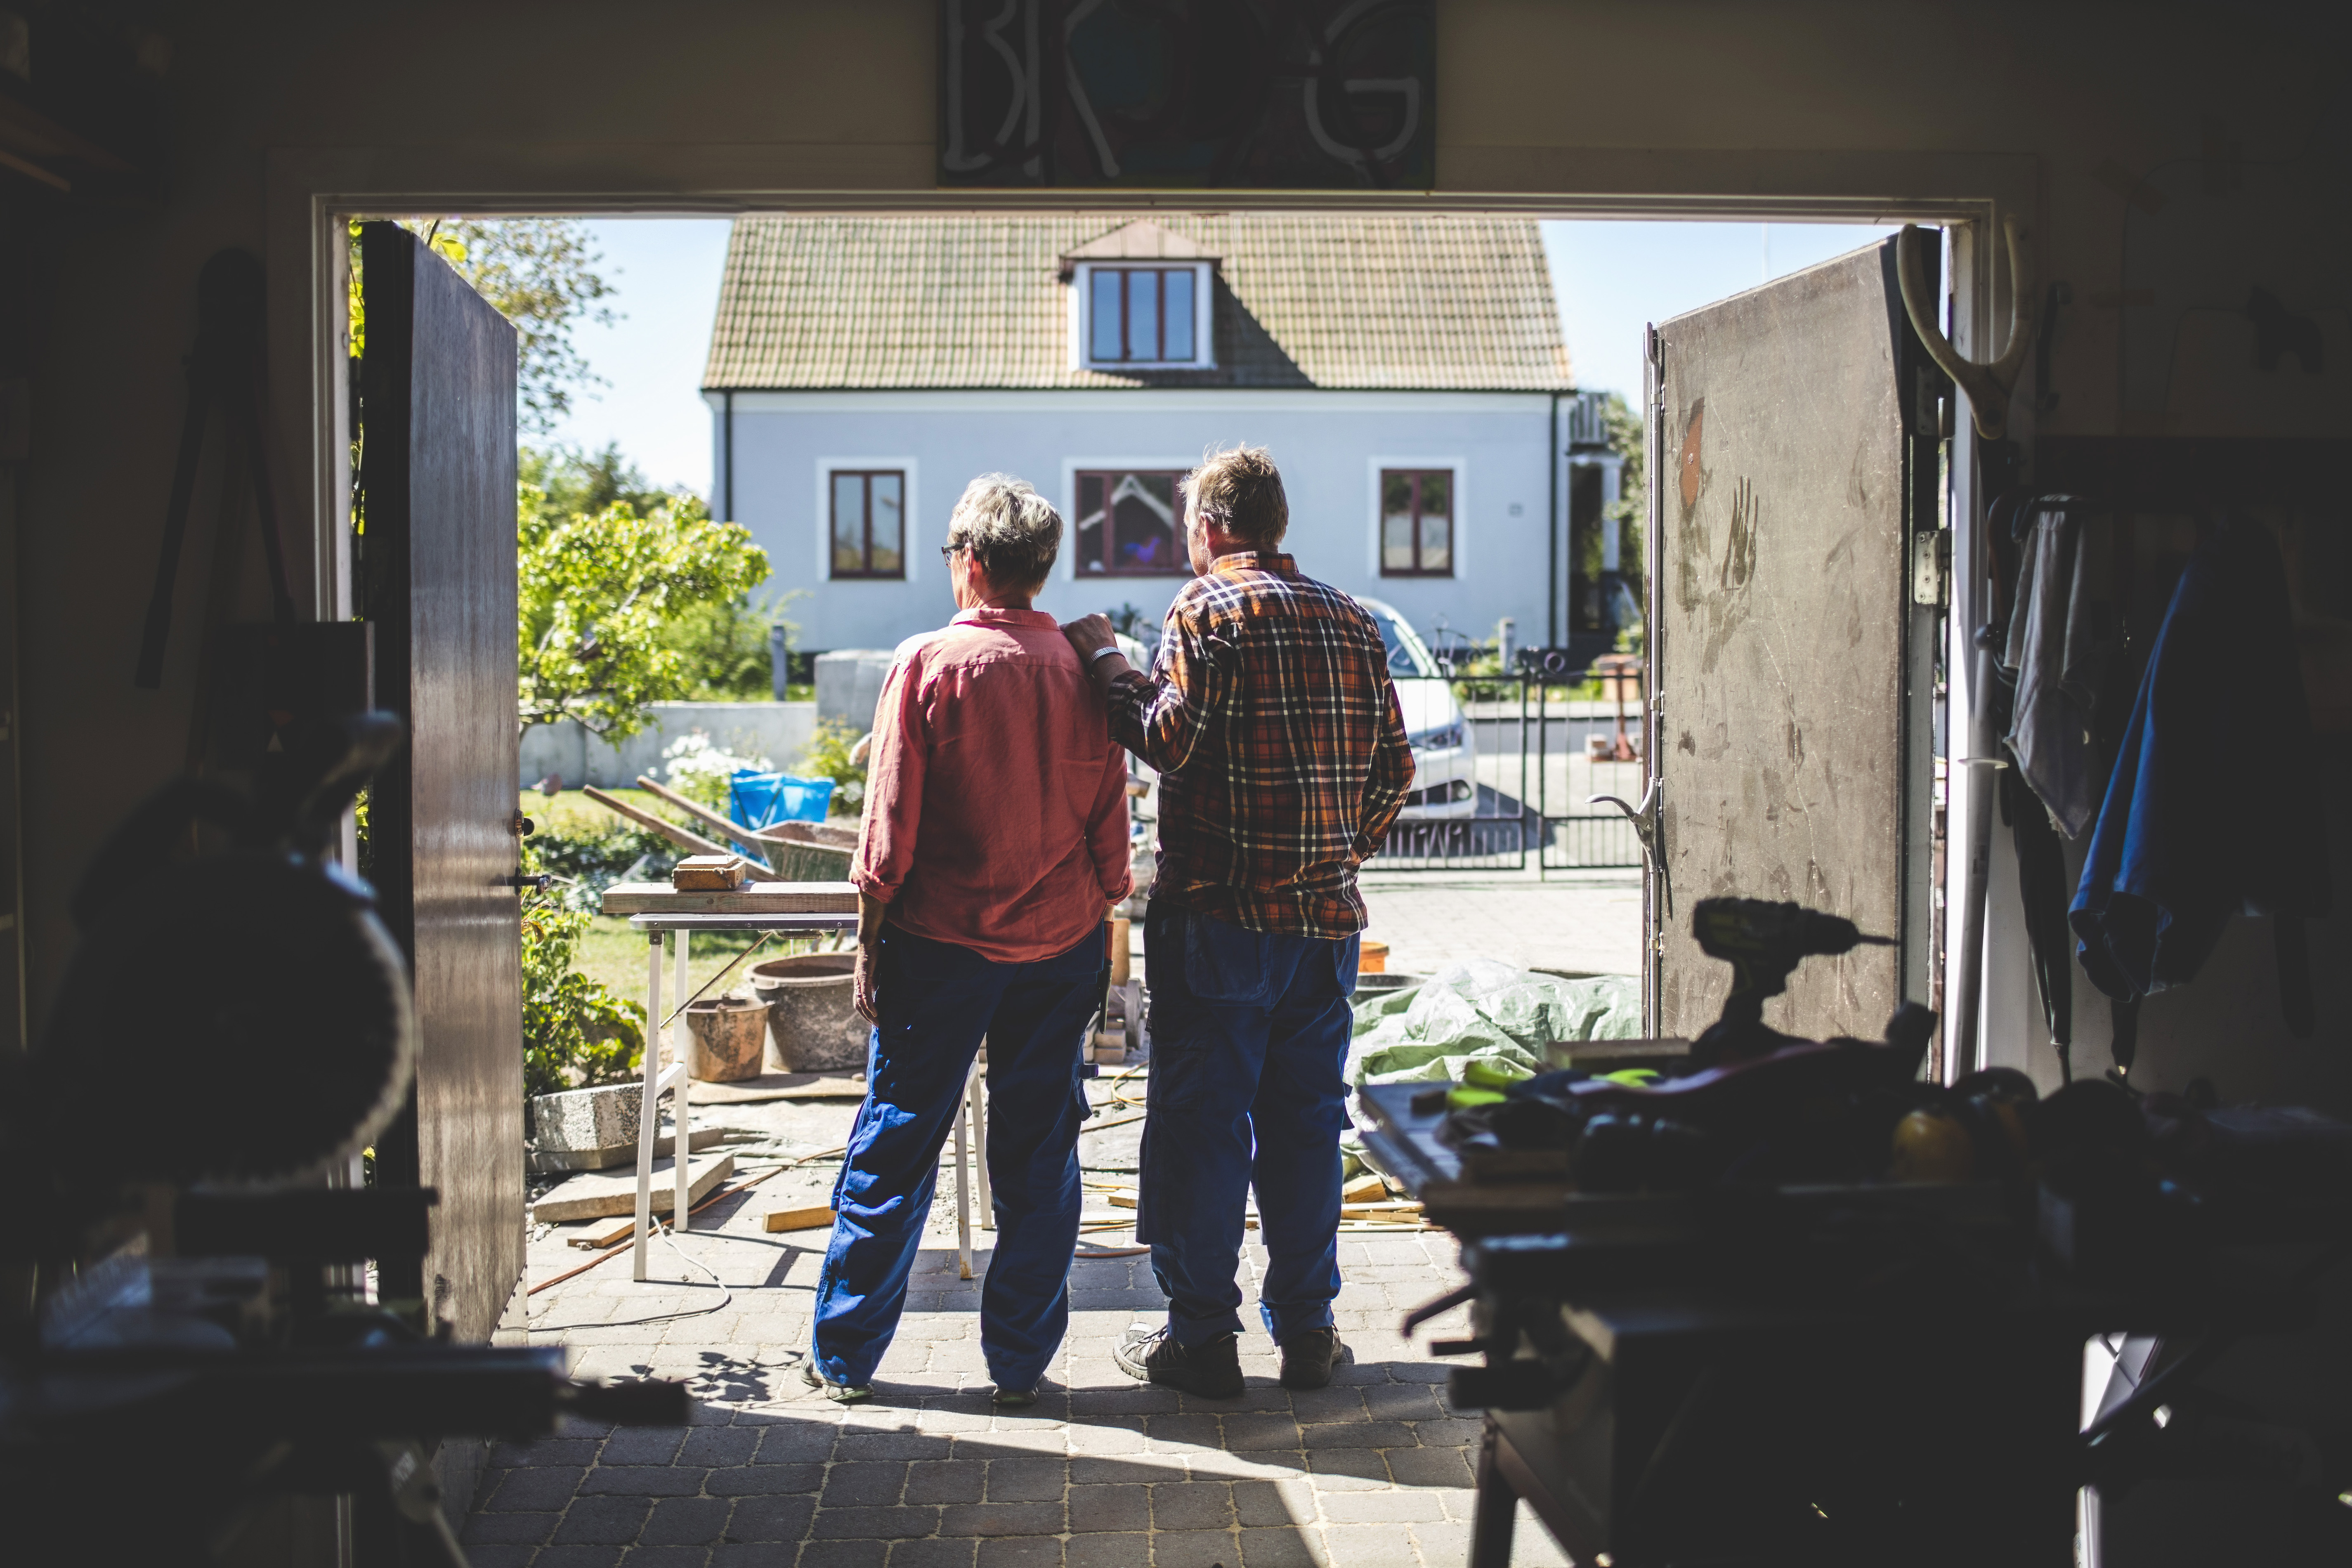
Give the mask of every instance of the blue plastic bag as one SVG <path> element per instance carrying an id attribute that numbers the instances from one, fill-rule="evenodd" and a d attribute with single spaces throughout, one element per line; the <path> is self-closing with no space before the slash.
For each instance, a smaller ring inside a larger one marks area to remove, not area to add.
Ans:
<path id="1" fill-rule="evenodd" d="M 835 782 L 829 779 L 812 779 L 746 769 L 737 771 L 731 777 L 730 790 L 731 820 L 748 828 L 756 830 L 786 821 L 822 822 L 826 818 Z"/>

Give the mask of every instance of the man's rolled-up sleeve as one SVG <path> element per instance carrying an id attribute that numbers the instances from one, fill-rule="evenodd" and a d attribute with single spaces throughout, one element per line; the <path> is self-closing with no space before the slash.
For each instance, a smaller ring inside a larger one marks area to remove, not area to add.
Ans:
<path id="1" fill-rule="evenodd" d="M 1227 682 L 1215 651 L 1180 605 L 1172 610 L 1163 628 L 1163 643 L 1157 667 L 1150 675 L 1129 670 L 1111 683 L 1108 697 L 1111 737 L 1160 773 L 1177 772 L 1189 761 L 1225 693 Z"/>
<path id="2" fill-rule="evenodd" d="M 1380 684 L 1384 713 L 1365 788 L 1354 850 L 1360 862 L 1375 856 L 1402 807 L 1414 778 L 1415 767 L 1394 684 L 1383 671 Z"/>
<path id="3" fill-rule="evenodd" d="M 919 658 L 900 658 L 888 674 L 877 705 L 870 745 L 864 822 L 850 879 L 859 891 L 886 904 L 895 900 L 913 864 L 927 771 L 929 731 L 921 706 L 922 676 Z"/>

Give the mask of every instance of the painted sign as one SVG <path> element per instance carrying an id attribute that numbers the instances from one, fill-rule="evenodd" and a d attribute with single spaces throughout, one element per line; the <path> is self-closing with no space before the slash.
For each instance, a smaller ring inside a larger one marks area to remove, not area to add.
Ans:
<path id="1" fill-rule="evenodd" d="M 1101 186 L 1288 189 L 1428 189 L 1434 184 L 1434 0 L 942 0 L 938 183 L 944 187 Z"/>

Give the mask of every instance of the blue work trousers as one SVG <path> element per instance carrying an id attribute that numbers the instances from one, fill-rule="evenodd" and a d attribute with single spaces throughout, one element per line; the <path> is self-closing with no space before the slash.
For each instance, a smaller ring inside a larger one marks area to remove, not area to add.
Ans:
<path id="1" fill-rule="evenodd" d="M 1264 1326 L 1276 1340 L 1334 1323 L 1331 1304 L 1340 1286 L 1335 1243 L 1341 1202 L 1339 1138 L 1346 1125 L 1344 1076 L 1360 942 L 1258 932 L 1154 900 L 1145 917 L 1151 1054 L 1137 1238 L 1149 1244 L 1174 1337 L 1188 1347 L 1241 1331 L 1237 1271 L 1248 1191 L 1254 1184 L 1268 1265 L 1258 1293 Z"/>
<path id="2" fill-rule="evenodd" d="M 1098 1005 L 1105 957 L 1098 932 L 1054 958 L 1024 963 L 994 963 L 968 949 L 885 928 L 876 980 L 882 1022 L 869 1038 L 868 1091 L 854 1126 L 833 1201 L 837 1215 L 816 1290 L 813 1357 L 828 1380 L 855 1386 L 869 1384 L 896 1331 L 935 1190 L 940 1155 L 982 1037 L 989 1042 L 987 1155 L 997 1236 L 982 1297 L 982 1344 L 992 1377 L 1001 1388 L 1029 1389 L 1041 1378 L 1067 1329 L 1067 1282 L 1081 1211 L 1076 1138 L 1086 1113 L 1080 1056 L 1084 1027 Z"/>

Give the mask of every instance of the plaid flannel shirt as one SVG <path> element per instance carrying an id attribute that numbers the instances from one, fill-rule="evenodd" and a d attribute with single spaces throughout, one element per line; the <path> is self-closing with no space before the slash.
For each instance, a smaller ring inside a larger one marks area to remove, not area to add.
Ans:
<path id="1" fill-rule="evenodd" d="M 1222 556 L 1178 594 L 1168 613 L 1153 673 L 1125 672 L 1109 688 L 1111 736 L 1160 772 L 1159 862 L 1151 895 L 1249 929 L 1338 940 L 1362 931 L 1367 916 L 1355 872 L 1379 847 L 1413 779 L 1413 760 L 1381 635 L 1371 616 L 1349 595 L 1300 574 L 1289 554 L 1244 552 Z"/>

